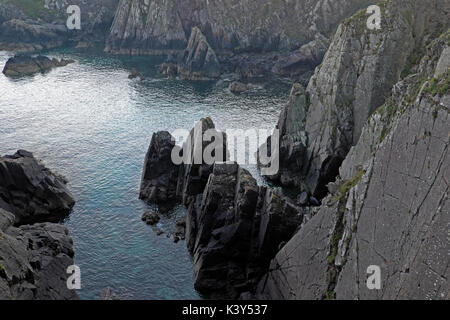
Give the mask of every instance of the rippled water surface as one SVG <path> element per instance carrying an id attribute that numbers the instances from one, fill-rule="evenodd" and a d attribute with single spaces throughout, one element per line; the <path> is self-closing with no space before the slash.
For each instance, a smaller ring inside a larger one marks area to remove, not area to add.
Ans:
<path id="1" fill-rule="evenodd" d="M 164 235 L 158 237 L 153 230 L 140 221 L 141 214 L 150 207 L 137 199 L 143 160 L 153 132 L 160 130 L 190 129 L 196 120 L 206 116 L 211 116 L 218 128 L 272 128 L 276 122 L 281 107 L 286 101 L 288 87 L 273 83 L 266 83 L 241 96 L 233 96 L 222 86 L 212 82 L 202 83 L 162 79 L 155 74 L 156 58 L 129 58 L 65 51 L 48 53 L 48 56 L 74 58 L 77 63 L 42 74 L 11 80 L 0 74 L 0 154 L 12 154 L 18 149 L 30 150 L 49 167 L 67 177 L 69 186 L 77 201 L 73 211 L 65 223 L 74 241 L 76 264 L 80 266 L 82 274 L 82 289 L 78 292 L 83 299 L 96 299 L 103 288 L 111 287 L 118 297 L 124 299 L 197 299 L 198 295 L 193 288 L 192 263 L 183 241 L 176 244 Z M 129 69 L 135 67 L 145 74 L 146 80 L 128 80 Z M 0 51 L 0 69 L 11 55 Z M 161 228 L 171 225 L 171 219 L 162 219 Z M 183 214 L 182 208 L 178 208 L 171 215 Z"/>

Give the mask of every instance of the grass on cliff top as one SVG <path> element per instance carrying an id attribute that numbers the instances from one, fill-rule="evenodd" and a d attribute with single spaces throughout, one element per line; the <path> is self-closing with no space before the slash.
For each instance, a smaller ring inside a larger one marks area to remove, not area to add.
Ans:
<path id="1" fill-rule="evenodd" d="M 38 18 L 43 10 L 47 10 L 48 11 L 44 6 L 45 4 L 45 0 L 0 0 L 0 3 L 10 4 L 14 5 L 20 9 L 21 9 L 24 14 L 31 18 Z"/>

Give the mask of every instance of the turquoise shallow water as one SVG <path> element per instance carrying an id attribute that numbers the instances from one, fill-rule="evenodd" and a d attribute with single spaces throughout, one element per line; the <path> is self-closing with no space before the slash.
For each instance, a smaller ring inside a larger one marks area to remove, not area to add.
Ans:
<path id="1" fill-rule="evenodd" d="M 74 241 L 76 264 L 80 266 L 82 274 L 82 289 L 78 292 L 82 299 L 96 299 L 103 288 L 111 287 L 119 299 L 195 299 L 199 297 L 193 288 L 192 263 L 183 242 L 175 244 L 165 236 L 157 236 L 153 230 L 140 221 L 140 216 L 149 206 L 137 199 L 143 160 L 153 132 L 160 130 L 191 129 L 195 121 L 210 115 L 218 128 L 272 128 L 276 123 L 281 106 L 285 103 L 289 87 L 276 83 L 266 83 L 244 95 L 236 97 L 214 82 L 201 83 L 162 79 L 155 74 L 156 58 L 134 58 L 114 57 L 97 54 L 81 54 L 69 51 L 50 52 L 49 56 L 73 58 L 77 63 L 42 74 L 11 80 L 0 74 L 0 154 L 13 154 L 18 148 L 31 151 L 48 166 L 68 178 L 69 186 L 77 201 L 73 211 L 65 222 Z M 136 67 L 147 76 L 145 81 L 128 80 L 131 67 Z M 166 218 L 162 219 L 161 228 L 170 228 L 173 216 L 183 214 L 183 208 L 177 208 Z M 0 69 L 11 55 L 0 51 Z M 248 168 L 256 175 L 255 167 Z"/>

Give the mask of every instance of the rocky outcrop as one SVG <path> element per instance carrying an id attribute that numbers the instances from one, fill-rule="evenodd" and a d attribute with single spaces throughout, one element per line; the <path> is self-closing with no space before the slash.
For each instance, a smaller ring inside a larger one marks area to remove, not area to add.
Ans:
<path id="1" fill-rule="evenodd" d="M 172 151 L 175 146 L 174 138 L 167 131 L 155 133 L 152 137 L 151 142 L 144 161 L 144 168 L 141 181 L 140 194 L 140 199 L 144 200 L 151 203 L 164 203 L 176 199 L 179 170 L 179 165 L 174 164 L 171 158 Z"/>
<path id="2" fill-rule="evenodd" d="M 434 41 L 429 38 L 429 45 L 421 52 L 422 62 L 407 68 L 412 72 L 394 85 L 389 97 L 364 124 L 359 141 L 350 150 L 339 170 L 339 177 L 330 188 L 330 192 L 312 217 L 282 249 L 271 263 L 270 271 L 261 280 L 256 291 L 256 297 L 275 299 L 449 299 L 450 282 L 448 228 L 450 222 L 448 214 L 449 185 L 448 180 L 450 166 L 448 125 L 450 106 L 450 65 L 444 63 L 450 43 L 448 30 Z M 370 290 L 367 284 L 368 266 L 378 266 L 381 271 L 381 290 Z"/>
<path id="3" fill-rule="evenodd" d="M 19 225 L 32 222 L 55 221 L 59 221 L 67 215 L 75 204 L 75 200 L 66 186 L 67 181 L 62 177 L 53 173 L 42 164 L 34 158 L 32 154 L 26 151 L 20 150 L 12 156 L 6 156 L 0 157 L 0 207 L 14 214 L 15 216 L 15 224 Z"/>
<path id="4" fill-rule="evenodd" d="M 220 75 L 220 65 L 215 53 L 198 27 L 194 27 L 191 32 L 191 35 L 187 46 L 184 52 L 178 72 L 183 79 L 202 80 L 217 79 Z"/>
<path id="5" fill-rule="evenodd" d="M 306 147 L 308 144 L 308 138 L 305 130 L 305 126 L 309 104 L 309 97 L 302 85 L 296 83 L 292 87 L 288 103 L 283 109 L 276 127 L 279 131 L 279 168 L 278 173 L 272 176 L 265 177 L 276 182 L 280 182 L 286 186 L 301 186 L 302 178 L 301 172 L 306 159 Z M 267 143 L 261 147 L 262 154 L 268 154 L 272 143 L 272 137 L 269 137 Z"/>
<path id="6" fill-rule="evenodd" d="M 188 39 L 184 30 L 174 1 L 166 0 L 139 1 L 135 0 L 130 1 L 126 0 L 121 0 L 118 6 L 106 46 L 105 51 L 113 53 L 140 55 L 144 54 L 159 53 L 161 49 L 171 49 L 182 50 L 186 47 Z"/>
<path id="7" fill-rule="evenodd" d="M 66 272 L 68 266 L 73 265 L 74 252 L 72 246 L 72 240 L 68 235 L 68 231 L 64 226 L 50 223 L 43 223 L 31 225 L 23 225 L 19 227 L 13 227 L 14 215 L 0 208 L 0 221 L 2 221 L 0 231 L 0 300 L 59 300 L 78 299 L 77 293 L 67 288 L 66 280 L 68 276 Z"/>
<path id="8" fill-rule="evenodd" d="M 62 213 L 67 213 L 74 204 L 73 198 L 65 187 L 65 181 L 60 177 L 55 175 L 35 160 L 31 154 L 25 151 L 19 151 L 13 156 L 5 156 L 0 158 L 0 300 L 47 300 L 78 299 L 77 293 L 67 288 L 67 267 L 73 265 L 74 250 L 72 240 L 64 226 L 43 221 L 56 220 L 60 218 Z M 27 224 L 36 221 L 42 222 L 31 225 Z"/>
<path id="9" fill-rule="evenodd" d="M 179 77 L 186 80 L 213 80 L 219 78 L 221 71 L 221 67 L 216 54 L 207 41 L 205 37 L 198 28 L 194 27 L 192 30 L 190 38 L 187 46 L 183 53 L 182 53 L 175 58 L 175 63 L 166 62 L 159 66 L 159 72 L 164 75 L 166 75 L 170 78 Z"/>
<path id="10" fill-rule="evenodd" d="M 296 121 L 297 131 L 305 131 L 308 141 L 303 155 L 295 156 L 300 163 L 293 168 L 284 165 L 282 170 L 297 178 L 286 181 L 288 185 L 293 183 L 303 191 L 321 200 L 328 192 L 326 185 L 336 178 L 341 164 L 352 147 L 357 144 L 363 127 L 371 114 L 384 103 L 392 87 L 400 78 L 412 59 L 425 42 L 430 40 L 439 26 L 435 21 L 447 21 L 448 10 L 438 10 L 434 8 L 448 8 L 448 2 L 436 0 L 432 4 L 410 0 L 406 1 L 385 1 L 380 4 L 382 20 L 380 30 L 370 30 L 366 25 L 368 15 L 363 10 L 340 25 L 322 64 L 318 67 L 306 90 L 309 101 L 307 117 L 304 123 Z M 297 113 L 304 113 L 301 105 Z"/>
<path id="11" fill-rule="evenodd" d="M 180 200 L 187 208 L 185 223 L 176 224 L 181 228 L 174 236 L 174 242 L 184 238 L 185 232 L 187 246 L 194 259 L 195 288 L 205 297 L 226 298 L 238 298 L 241 293 L 251 290 L 260 278 L 268 269 L 269 263 L 283 242 L 288 241 L 303 220 L 303 210 L 299 208 L 279 191 L 258 186 L 255 179 L 248 172 L 234 163 L 217 162 L 209 163 L 203 158 L 198 159 L 198 154 L 203 155 L 205 149 L 217 148 L 222 151 L 223 160 L 227 160 L 226 139 L 224 134 L 215 130 L 211 119 L 207 118 L 197 123 L 182 148 L 175 146 L 173 137 L 165 131 L 154 134 L 146 157 L 141 188 L 141 198 L 151 203 L 163 204 Z M 151 223 L 157 222 L 154 214 L 145 214 L 144 220 Z M 173 162 L 172 154 L 181 155 L 183 161 L 177 164 Z M 213 141 L 203 138 L 205 134 L 212 133 L 216 137 Z"/>
<path id="12" fill-rule="evenodd" d="M 164 205 L 170 203 L 175 203 L 179 200 L 186 204 L 190 203 L 196 195 L 202 193 L 212 169 L 212 164 L 205 163 L 202 151 L 198 154 L 198 150 L 204 150 L 208 147 L 214 146 L 219 143 L 223 149 L 223 160 L 226 160 L 227 155 L 225 147 L 222 143 L 227 141 L 225 134 L 215 130 L 215 126 L 213 122 L 210 118 L 204 118 L 199 121 L 191 131 L 188 138 L 181 147 L 175 145 L 175 138 L 165 131 L 154 133 L 144 162 L 144 168 L 141 181 L 140 195 L 140 199 L 144 200 L 149 203 L 155 203 L 160 205 Z M 213 139 L 209 141 L 203 141 L 204 133 L 208 130 L 214 133 L 221 138 L 217 141 Z M 174 162 L 173 155 L 181 158 L 179 163 Z"/>
<path id="13" fill-rule="evenodd" d="M 196 290 L 206 297 L 217 298 L 236 299 L 243 293 L 253 288 L 260 277 L 268 270 L 269 262 L 285 241 L 291 238 L 297 228 L 301 224 L 303 217 L 303 212 L 279 192 L 259 186 L 249 172 L 235 164 L 220 164 L 216 163 L 203 193 L 197 196 L 195 200 L 188 206 L 186 222 L 186 240 L 188 248 L 194 258 L 194 277 Z"/>
<path id="14" fill-rule="evenodd" d="M 64 59 L 58 60 L 54 58 L 50 59 L 44 56 L 38 56 L 34 57 L 23 55 L 11 57 L 9 58 L 4 67 L 3 72 L 4 76 L 13 77 L 18 77 L 26 75 L 29 75 L 40 72 L 45 72 L 57 67 L 62 67 L 74 62 L 73 60 L 66 60 Z"/>

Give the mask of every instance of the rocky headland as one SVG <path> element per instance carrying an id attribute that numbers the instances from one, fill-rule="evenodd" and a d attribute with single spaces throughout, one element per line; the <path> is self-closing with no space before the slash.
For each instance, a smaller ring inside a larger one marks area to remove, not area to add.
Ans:
<path id="1" fill-rule="evenodd" d="M 259 186 L 249 172 L 232 162 L 196 165 L 172 163 L 170 153 L 177 148 L 169 132 L 155 133 L 147 154 L 141 188 L 141 198 L 153 203 L 180 200 L 186 207 L 186 245 L 194 260 L 195 288 L 207 298 L 276 299 L 449 299 L 450 283 L 448 227 L 449 219 L 449 119 L 450 101 L 449 26 L 442 22 L 449 21 L 450 8 L 448 1 L 436 0 L 426 3 L 415 0 L 379 2 L 382 13 L 382 27 L 379 31 L 367 28 L 365 11 L 359 12 L 339 25 L 321 65 L 317 67 L 307 87 L 295 83 L 286 107 L 282 110 L 277 127 L 280 131 L 280 172 L 268 179 L 297 191 L 298 198 L 284 195 L 282 190 Z M 381 269 L 381 290 L 371 290 L 366 284 L 370 265 Z M 210 120 L 202 119 L 202 129 L 215 127 Z"/>
<path id="2" fill-rule="evenodd" d="M 73 197 L 67 188 L 65 179 L 49 170 L 30 153 L 20 149 L 16 154 L 9 156 L 0 156 L 0 300 L 49 300 L 78 299 L 77 293 L 73 290 L 68 290 L 66 282 L 69 275 L 66 272 L 68 266 L 73 265 L 74 250 L 72 241 L 65 226 L 54 222 L 60 221 L 69 213 L 75 202 Z"/>

